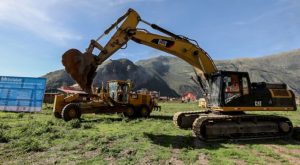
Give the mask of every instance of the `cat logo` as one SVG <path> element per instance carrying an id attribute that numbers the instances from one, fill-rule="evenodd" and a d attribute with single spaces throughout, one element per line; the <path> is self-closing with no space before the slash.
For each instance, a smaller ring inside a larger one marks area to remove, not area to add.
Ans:
<path id="1" fill-rule="evenodd" d="M 174 41 L 170 40 L 160 39 L 153 39 L 151 42 L 161 46 L 163 46 L 167 48 L 168 48 L 174 45 Z"/>
<path id="2" fill-rule="evenodd" d="M 165 40 L 159 39 L 158 42 L 159 45 L 162 45 L 166 47 L 168 42 Z"/>
<path id="3" fill-rule="evenodd" d="M 260 107 L 262 106 L 262 101 L 256 101 L 254 102 L 255 106 Z"/>

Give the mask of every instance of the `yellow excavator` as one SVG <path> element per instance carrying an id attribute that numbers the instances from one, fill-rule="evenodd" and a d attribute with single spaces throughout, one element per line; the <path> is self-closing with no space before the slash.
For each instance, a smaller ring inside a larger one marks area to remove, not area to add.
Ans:
<path id="1" fill-rule="evenodd" d="M 183 129 L 192 128 L 193 132 L 199 139 L 209 141 L 213 140 L 232 139 L 252 139 L 277 138 L 290 136 L 293 131 L 293 126 L 291 121 L 287 118 L 282 116 L 245 114 L 246 111 L 294 111 L 297 109 L 295 101 L 295 94 L 290 90 L 288 90 L 286 84 L 280 84 L 261 82 L 251 82 L 247 72 L 227 71 L 218 70 L 207 52 L 202 49 L 196 41 L 184 36 L 175 34 L 155 24 L 152 24 L 142 19 L 135 10 L 130 9 L 114 23 L 99 37 L 95 40 L 91 40 L 90 44 L 85 53 L 81 53 L 78 49 L 71 49 L 63 54 L 62 62 L 66 70 L 78 83 L 86 92 L 90 92 L 92 83 L 95 75 L 97 66 L 101 64 L 118 50 L 127 44 L 129 40 L 169 53 L 178 57 L 190 64 L 194 69 L 201 90 L 207 97 L 207 107 L 205 111 L 178 112 L 174 115 L 173 119 L 176 126 Z M 103 47 L 98 41 L 111 32 L 116 27 L 116 31 Z M 137 28 L 138 23 L 144 23 L 161 34 L 154 34 L 145 29 Z M 101 51 L 97 56 L 93 54 L 95 47 Z"/>

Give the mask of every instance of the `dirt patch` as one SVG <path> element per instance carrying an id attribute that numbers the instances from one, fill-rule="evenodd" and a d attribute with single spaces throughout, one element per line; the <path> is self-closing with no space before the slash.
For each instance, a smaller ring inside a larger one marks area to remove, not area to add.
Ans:
<path id="1" fill-rule="evenodd" d="M 267 145 L 269 146 L 265 146 L 271 148 L 276 154 L 281 155 L 279 156 L 287 160 L 289 163 L 294 164 L 298 164 L 300 162 L 300 158 L 298 158 L 294 156 L 291 155 L 299 155 L 300 153 L 300 149 L 289 149 L 281 146 L 275 145 Z"/>
<path id="2" fill-rule="evenodd" d="M 88 159 L 96 157 L 100 152 L 99 150 L 91 150 L 93 151 L 88 151 L 83 153 L 83 157 L 86 159 Z"/>
<path id="3" fill-rule="evenodd" d="M 107 161 L 109 165 L 113 165 L 116 164 L 116 159 L 114 157 L 110 156 L 103 159 Z"/>
<path id="4" fill-rule="evenodd" d="M 157 158 L 156 160 L 153 154 L 153 152 L 145 152 L 145 154 L 141 160 L 140 158 L 140 160 L 137 164 L 143 165 L 147 165 L 158 164 L 154 161 L 157 161 Z M 152 149 L 148 151 L 152 151 L 156 149 L 154 148 L 150 148 Z M 159 162 L 159 164 L 163 164 L 165 162 Z"/>
<path id="5" fill-rule="evenodd" d="M 274 165 L 280 165 L 283 164 L 279 161 L 271 157 L 266 156 L 262 156 L 262 157 L 265 161 L 266 163 Z"/>
<path id="6" fill-rule="evenodd" d="M 184 162 L 178 158 L 178 155 L 180 151 L 179 149 L 172 149 L 172 155 L 170 159 L 166 162 L 166 164 L 171 165 L 184 165 Z"/>
<path id="7" fill-rule="evenodd" d="M 62 164 L 76 164 L 76 160 L 77 161 L 87 160 L 95 157 L 99 154 L 99 150 L 96 150 L 83 152 L 80 150 L 64 151 L 60 151 L 61 146 L 60 148 L 56 146 L 42 152 L 30 152 L 21 157 L 16 157 L 17 155 L 12 156 L 10 160 L 4 161 L 8 164 L 39 164 L 43 165 Z M 67 160 L 63 158 L 71 157 L 70 156 L 70 155 L 79 155 L 77 156 L 79 157 L 74 160 Z"/>
<path id="8" fill-rule="evenodd" d="M 207 155 L 203 153 L 200 153 L 198 157 L 198 163 L 201 165 L 205 165 L 209 164 L 209 161 Z"/>
<path id="9" fill-rule="evenodd" d="M 57 164 L 58 162 L 57 160 L 61 159 L 61 156 L 63 156 L 58 154 L 56 155 L 52 155 L 47 152 L 32 152 L 28 153 L 24 156 L 23 157 L 19 157 L 10 161 L 5 162 L 8 164 L 24 164 L 22 163 L 29 164 L 43 164 L 43 165 Z"/>
<path id="10" fill-rule="evenodd" d="M 231 160 L 235 163 L 233 164 L 240 165 L 246 165 L 247 163 L 245 161 L 237 159 L 235 159 Z"/>
<path id="11" fill-rule="evenodd" d="M 146 155 L 139 163 L 139 164 L 146 165 L 152 165 L 153 164 L 151 159 L 149 158 L 150 157 Z"/>
<path id="12" fill-rule="evenodd" d="M 238 146 L 234 147 L 240 150 L 241 149 L 245 149 L 246 148 L 245 145 L 239 144 L 235 144 Z"/>
<path id="13" fill-rule="evenodd" d="M 264 159 L 266 163 L 274 165 L 278 165 L 283 164 L 281 162 L 277 160 L 272 157 L 266 156 L 262 153 L 259 152 L 255 150 L 252 150 L 253 155 L 254 155 L 263 159 L 263 161 Z"/>
<path id="14" fill-rule="evenodd" d="M 136 154 L 136 151 L 132 149 L 127 149 L 123 150 L 121 153 L 120 151 L 120 156 L 123 157 L 128 157 L 132 156 Z"/>

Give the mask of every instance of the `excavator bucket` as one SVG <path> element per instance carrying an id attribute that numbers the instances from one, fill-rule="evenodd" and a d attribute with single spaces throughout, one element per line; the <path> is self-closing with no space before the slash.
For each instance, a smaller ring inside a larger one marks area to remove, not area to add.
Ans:
<path id="1" fill-rule="evenodd" d="M 82 89 L 88 93 L 91 93 L 91 86 L 93 82 L 93 80 L 96 74 L 97 64 L 93 54 L 89 53 L 83 53 L 76 49 L 70 49 L 63 54 L 62 58 L 62 62 L 65 67 L 65 69 L 71 76 L 79 85 Z"/>

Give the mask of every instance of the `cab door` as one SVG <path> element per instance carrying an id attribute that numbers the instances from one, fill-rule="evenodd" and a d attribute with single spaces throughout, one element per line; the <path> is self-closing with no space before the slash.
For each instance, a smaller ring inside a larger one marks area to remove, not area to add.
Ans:
<path id="1" fill-rule="evenodd" d="M 109 82 L 108 85 L 109 96 L 115 101 L 118 101 L 117 94 L 118 83 L 116 82 Z"/>
<path id="2" fill-rule="evenodd" d="M 224 101 L 225 105 L 230 104 L 242 96 L 241 83 L 240 79 L 238 74 L 231 74 L 229 75 L 225 75 L 223 78 L 223 85 Z"/>
<path id="3" fill-rule="evenodd" d="M 251 102 L 251 97 L 250 82 L 248 74 L 245 72 L 235 72 L 231 73 L 228 73 L 224 75 L 223 80 L 223 98 L 224 104 L 225 106 L 242 107 L 249 106 Z"/>

